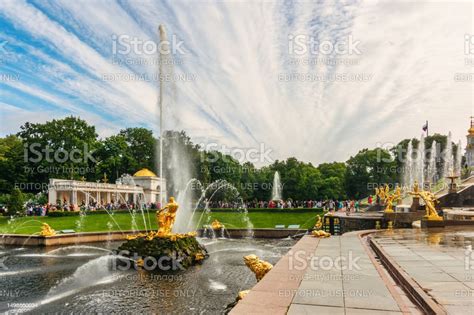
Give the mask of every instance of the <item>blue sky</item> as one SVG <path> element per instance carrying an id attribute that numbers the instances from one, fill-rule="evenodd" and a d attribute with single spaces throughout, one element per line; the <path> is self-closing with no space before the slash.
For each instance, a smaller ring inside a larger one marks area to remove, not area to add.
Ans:
<path id="1" fill-rule="evenodd" d="M 293 156 L 315 163 L 346 159 L 362 148 L 393 143 L 408 137 L 419 137 L 425 120 L 429 120 L 431 132 L 453 132 L 453 139 L 464 141 L 473 107 L 473 82 L 455 82 L 454 74 L 472 72 L 472 66 L 465 66 L 465 60 L 474 59 L 474 55 L 465 53 L 465 34 L 473 34 L 473 5 L 469 1 L 451 2 L 365 1 L 308 1 L 300 2 L 218 1 L 23 1 L 2 0 L 0 4 L 0 79 L 1 136 L 14 132 L 26 121 L 43 122 L 53 118 L 76 115 L 95 125 L 100 136 L 106 137 L 125 127 L 142 126 L 158 131 L 158 84 L 153 79 L 157 71 L 157 55 L 142 48 L 122 54 L 126 47 L 123 43 L 133 39 L 150 45 L 157 40 L 158 24 L 165 25 L 168 38 L 176 50 L 171 56 L 172 66 L 165 66 L 165 72 L 178 80 L 165 84 L 165 129 L 184 129 L 198 143 L 215 143 L 230 148 L 270 148 L 274 160 Z M 356 43 L 356 51 L 295 54 L 290 48 L 294 36 L 320 43 Z M 322 80 L 338 76 L 338 81 Z"/>

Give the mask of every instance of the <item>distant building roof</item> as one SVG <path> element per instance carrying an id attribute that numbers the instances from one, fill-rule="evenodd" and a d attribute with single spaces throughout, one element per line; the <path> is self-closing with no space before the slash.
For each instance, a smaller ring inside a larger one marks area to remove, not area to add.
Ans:
<path id="1" fill-rule="evenodd" d="M 146 168 L 144 168 L 136 172 L 133 176 L 134 177 L 157 177 L 157 175 L 148 169 Z"/>

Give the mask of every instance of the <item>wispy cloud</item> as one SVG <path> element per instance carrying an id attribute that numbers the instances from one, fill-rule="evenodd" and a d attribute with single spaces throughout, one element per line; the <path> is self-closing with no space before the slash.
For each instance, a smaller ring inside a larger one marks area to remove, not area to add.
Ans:
<path id="1" fill-rule="evenodd" d="M 473 113 L 472 83 L 453 81 L 454 73 L 473 70 L 464 65 L 464 35 L 472 32 L 472 4 L 468 2 L 442 2 L 334 1 L 280 2 L 96 1 L 89 3 L 77 1 L 0 1 L 0 40 L 8 40 L 9 57 L 1 56 L 0 74 L 20 74 L 20 80 L 0 81 L 3 134 L 17 131 L 19 125 L 28 120 L 41 121 L 70 114 L 80 115 L 97 125 L 102 137 L 127 126 L 144 126 L 157 130 L 157 82 L 145 80 L 103 80 L 104 76 L 117 74 L 150 78 L 156 73 L 156 55 L 113 55 L 113 39 L 123 34 L 145 41 L 157 41 L 157 25 L 165 24 L 169 37 L 183 42 L 185 54 L 174 55 L 174 73 L 184 79 L 175 83 L 175 98 L 166 97 L 166 128 L 185 129 L 197 142 L 214 142 L 237 147 L 258 147 L 261 142 L 273 149 L 273 157 L 281 159 L 292 156 L 315 163 L 346 159 L 360 149 L 419 135 L 424 121 L 429 120 L 433 132 L 447 133 L 451 129 L 455 138 L 463 138 L 469 116 Z M 350 39 L 360 42 L 361 55 L 294 55 L 289 52 L 289 35 L 303 35 L 318 41 L 341 42 Z M 291 81 L 280 79 L 288 74 L 333 75 L 360 75 L 370 79 L 329 82 L 319 80 Z M 351 63 L 343 64 L 321 63 L 322 59 Z M 117 65 L 116 59 L 133 63 Z"/>

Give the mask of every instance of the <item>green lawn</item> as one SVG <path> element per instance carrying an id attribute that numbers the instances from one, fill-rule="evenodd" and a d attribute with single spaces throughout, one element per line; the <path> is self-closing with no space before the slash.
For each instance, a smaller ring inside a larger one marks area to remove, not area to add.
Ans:
<path id="1" fill-rule="evenodd" d="M 0 233 L 25 234 L 31 234 L 38 233 L 41 229 L 42 222 L 48 223 L 55 231 L 70 229 L 80 232 L 131 230 L 132 229 L 131 216 L 127 213 L 116 213 L 111 217 L 106 214 L 97 214 L 85 216 L 83 220 L 82 228 L 78 228 L 79 216 L 57 217 L 21 217 L 9 222 L 7 217 L 0 217 Z M 303 228 L 309 228 L 315 225 L 317 215 L 322 213 L 317 211 L 307 213 L 279 213 L 261 212 L 249 213 L 248 216 L 254 228 L 274 228 L 275 225 L 283 225 L 298 224 Z M 235 212 L 218 212 L 209 214 L 203 213 L 196 213 L 195 222 L 200 221 L 199 227 L 216 219 L 222 223 L 228 228 L 246 228 L 247 224 L 244 219 L 244 216 Z M 138 229 L 145 229 L 142 215 L 136 215 L 136 225 Z M 157 229 L 154 213 L 150 213 L 149 218 L 153 229 Z"/>

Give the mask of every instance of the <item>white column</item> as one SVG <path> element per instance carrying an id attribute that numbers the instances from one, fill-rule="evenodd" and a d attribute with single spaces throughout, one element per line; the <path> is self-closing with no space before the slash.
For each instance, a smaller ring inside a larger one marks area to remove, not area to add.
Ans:
<path id="1" fill-rule="evenodd" d="M 51 204 L 56 204 L 57 200 L 57 192 L 55 187 L 50 187 L 48 191 L 48 202 Z"/>
<path id="2" fill-rule="evenodd" d="M 77 204 L 77 192 L 74 188 L 72 191 L 72 198 L 71 202 L 75 207 Z"/>

